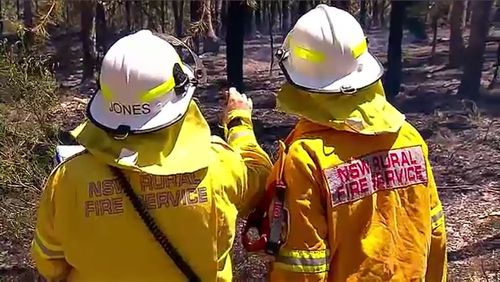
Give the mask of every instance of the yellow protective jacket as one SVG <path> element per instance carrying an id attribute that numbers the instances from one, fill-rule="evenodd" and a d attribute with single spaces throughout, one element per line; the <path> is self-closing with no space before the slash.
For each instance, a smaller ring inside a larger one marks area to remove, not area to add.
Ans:
<path id="1" fill-rule="evenodd" d="M 83 152 L 63 162 L 52 172 L 44 189 L 39 208 L 35 235 L 32 246 L 32 256 L 40 273 L 50 281 L 187 281 L 184 276 L 153 238 L 137 214 L 106 163 L 88 152 Z M 250 113 L 238 111 L 230 114 L 242 118 L 243 124 L 234 127 L 227 132 L 228 143 L 217 137 L 213 137 L 210 147 L 206 148 L 209 153 L 208 168 L 194 172 L 160 176 L 123 170 L 130 183 L 175 248 L 203 281 L 232 281 L 232 268 L 230 251 L 235 237 L 236 220 L 238 215 L 244 216 L 262 194 L 272 163 L 267 155 L 258 144 L 253 133 Z M 196 162 L 198 156 L 190 156 Z"/>
<path id="2" fill-rule="evenodd" d="M 287 153 L 282 152 L 273 170 L 270 182 L 281 176 L 287 186 L 285 205 L 289 215 L 283 244 L 270 272 L 270 281 L 446 281 L 446 236 L 443 212 L 428 157 L 428 148 L 419 133 L 405 121 L 398 132 L 375 135 L 366 135 L 345 131 L 340 131 L 301 119 L 285 142 Z"/>

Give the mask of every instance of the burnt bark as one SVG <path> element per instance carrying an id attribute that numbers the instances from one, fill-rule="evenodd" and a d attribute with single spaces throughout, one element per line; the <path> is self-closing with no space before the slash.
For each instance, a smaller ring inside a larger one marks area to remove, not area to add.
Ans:
<path id="1" fill-rule="evenodd" d="M 94 69 L 96 60 L 96 56 L 94 23 L 95 19 L 94 8 L 94 2 L 90 1 L 82 0 L 80 2 L 81 24 L 81 37 L 83 56 L 83 79 L 89 78 L 93 77 L 94 73 Z"/>
<path id="2" fill-rule="evenodd" d="M 380 15 L 379 16 L 380 11 L 379 7 L 380 5 L 380 1 L 376 0 L 372 0 L 372 21 L 371 25 L 376 27 L 379 25 L 379 21 Z"/>
<path id="3" fill-rule="evenodd" d="M 134 1 L 134 10 L 133 8 L 134 13 L 134 17 L 135 27 L 137 27 L 140 29 L 144 28 L 143 27 L 143 20 L 142 5 L 142 1 Z"/>
<path id="4" fill-rule="evenodd" d="M 380 13 L 380 19 L 379 24 L 382 26 L 386 25 L 385 24 L 385 5 L 386 1 L 384 0 L 379 0 L 380 2 L 379 1 Z"/>
<path id="5" fill-rule="evenodd" d="M 227 68 L 227 76 L 229 87 L 235 87 L 240 91 L 244 91 L 243 76 L 243 55 L 244 51 L 243 47 L 245 26 L 244 27 L 246 13 L 247 14 L 245 2 L 243 1 L 233 1 L 228 1 L 228 21 L 226 38 Z"/>
<path id="6" fill-rule="evenodd" d="M 34 40 L 33 27 L 34 27 L 33 22 L 33 16 L 31 0 L 24 0 L 23 3 L 23 22 L 26 29 L 25 37 L 24 38 L 25 42 L 25 46 L 28 47 L 32 45 Z"/>
<path id="7" fill-rule="evenodd" d="M 217 36 L 220 37 L 222 36 L 222 24 L 223 8 L 222 10 L 223 4 L 223 0 L 217 0 L 216 12 L 217 30 Z"/>
<path id="8" fill-rule="evenodd" d="M 205 53 L 206 52 L 218 53 L 219 51 L 220 43 L 219 45 L 219 40 L 215 32 L 213 25 L 212 19 L 211 4 L 211 0 L 204 0 L 203 5 L 203 21 L 207 23 L 207 30 L 205 35 L 203 47 Z"/>
<path id="9" fill-rule="evenodd" d="M 191 23 L 198 22 L 201 18 L 201 9 L 200 11 L 201 5 L 201 1 L 195 0 L 191 0 L 190 5 L 190 15 Z M 199 35 L 197 34 L 193 36 L 193 48 L 196 53 L 199 53 Z"/>
<path id="10" fill-rule="evenodd" d="M 183 33 L 183 19 L 184 1 L 179 1 L 175 0 L 177 1 L 172 1 L 172 5 L 174 18 L 175 32 L 177 37 L 182 37 Z"/>
<path id="11" fill-rule="evenodd" d="M 459 96 L 466 97 L 470 99 L 476 99 L 480 97 L 480 92 L 479 92 L 481 84 L 482 68 L 484 60 L 484 55 L 486 43 L 486 39 L 488 34 L 490 21 L 490 11 L 492 7 L 493 0 L 485 0 L 481 1 L 471 1 L 472 8 L 471 25 L 469 43 L 466 52 L 464 67 L 464 71 L 458 93 Z"/>
<path id="12" fill-rule="evenodd" d="M 279 25 L 280 20 L 279 19 L 279 2 L 277 1 L 272 1 L 271 4 L 270 15 L 271 23 L 270 28 L 270 32 L 273 32 L 274 28 Z"/>
<path id="13" fill-rule="evenodd" d="M 307 13 L 308 9 L 309 9 L 308 4 L 308 2 L 303 0 L 301 0 L 300 2 L 299 0 L 298 9 L 298 17 L 300 17 L 306 13 Z"/>
<path id="14" fill-rule="evenodd" d="M 396 1 L 392 0 L 392 7 L 390 17 L 390 30 L 387 55 L 387 72 L 384 79 L 384 85 L 385 91 L 389 100 L 393 100 L 399 92 L 402 79 L 402 47 L 401 49 L 403 34 L 403 24 L 405 19 L 406 9 L 406 2 L 402 1 Z"/>
<path id="15" fill-rule="evenodd" d="M 449 67 L 457 67 L 461 66 L 463 59 L 463 55 L 465 48 L 462 35 L 463 31 L 463 24 L 464 16 L 465 4 L 463 0 L 454 0 L 452 4 L 452 8 L 450 18 L 450 28 Z"/>
<path id="16" fill-rule="evenodd" d="M 281 28 L 284 33 L 288 32 L 290 29 L 290 1 L 286 0 L 283 0 L 282 3 L 282 26 Z"/>
<path id="17" fill-rule="evenodd" d="M 103 2 L 97 1 L 95 9 L 96 9 L 95 16 L 96 47 L 98 53 L 99 59 L 107 50 L 107 29 L 105 9 L 102 3 Z"/>
<path id="18" fill-rule="evenodd" d="M 338 7 L 346 11 L 349 11 L 350 9 L 350 1 L 348 0 L 338 0 Z"/>
<path id="19" fill-rule="evenodd" d="M 131 14 L 131 8 L 130 1 L 125 1 L 125 11 L 126 13 L 125 18 L 126 16 L 127 31 L 129 31 L 129 33 L 132 29 Z"/>
<path id="20" fill-rule="evenodd" d="M 367 0 L 360 0 L 360 9 L 359 18 L 361 26 L 364 28 L 366 27 L 366 21 L 367 9 L 367 5 L 366 1 L 369 1 Z"/>
<path id="21" fill-rule="evenodd" d="M 254 14 L 255 20 L 256 29 L 257 31 L 262 32 L 262 1 L 256 1 L 256 5 Z"/>

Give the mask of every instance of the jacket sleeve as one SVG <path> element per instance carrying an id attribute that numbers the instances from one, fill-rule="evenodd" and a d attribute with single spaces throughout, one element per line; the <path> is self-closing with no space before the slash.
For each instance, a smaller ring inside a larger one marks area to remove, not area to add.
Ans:
<path id="1" fill-rule="evenodd" d="M 41 197 L 37 214 L 37 220 L 35 230 L 34 238 L 32 242 L 31 253 L 37 269 L 42 276 L 49 281 L 61 281 L 65 279 L 70 269 L 69 265 L 65 259 L 64 250 L 60 238 L 55 229 L 56 197 L 56 192 L 58 184 L 59 173 L 57 168 L 49 178 Z"/>
<path id="2" fill-rule="evenodd" d="M 427 147 L 424 145 L 424 152 L 427 162 L 428 187 L 430 192 L 430 205 L 431 209 L 430 213 L 432 225 L 432 228 L 430 242 L 430 249 L 427 266 L 426 281 L 447 281 L 447 236 L 445 226 L 445 218 L 443 208 L 440 200 L 438 194 L 430 163 L 428 159 L 428 154 Z"/>
<path id="3" fill-rule="evenodd" d="M 328 225 L 320 188 L 317 179 L 316 165 L 301 145 L 293 144 L 284 160 L 283 176 L 287 188 L 285 200 L 285 206 L 288 211 L 288 225 L 282 246 L 276 259 L 273 263 L 270 275 L 270 281 L 326 281 L 330 262 L 327 236 Z M 273 172 L 281 170 L 273 169 Z"/>
<path id="4" fill-rule="evenodd" d="M 238 209 L 241 216 L 246 216 L 255 205 L 257 200 L 261 198 L 265 190 L 266 181 L 272 167 L 272 163 L 268 155 L 259 145 L 254 134 L 250 111 L 239 110 L 235 110 L 228 113 L 228 121 L 232 120 L 239 117 L 242 123 L 229 129 L 225 126 L 225 137 L 229 145 L 234 151 L 240 155 L 245 166 L 245 177 L 241 189 L 238 194 L 239 202 Z"/>

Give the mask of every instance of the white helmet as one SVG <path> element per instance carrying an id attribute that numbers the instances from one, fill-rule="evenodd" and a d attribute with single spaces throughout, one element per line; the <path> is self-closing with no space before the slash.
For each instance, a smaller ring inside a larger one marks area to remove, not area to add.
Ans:
<path id="1" fill-rule="evenodd" d="M 284 40 L 283 47 L 277 53 L 281 68 L 290 83 L 311 92 L 341 93 L 352 93 L 374 83 L 380 79 L 383 73 L 383 68 L 379 61 L 372 56 L 367 49 L 367 41 L 361 26 L 353 16 L 344 10 L 329 6 L 321 3 L 316 8 L 309 11 L 300 18 Z"/>
<path id="2" fill-rule="evenodd" d="M 188 66 L 183 64 L 179 55 L 173 46 L 165 38 L 155 35 L 150 30 L 141 30 L 118 40 L 108 51 L 103 60 L 100 73 L 99 90 L 93 97 L 89 104 L 87 111 L 89 119 L 97 126 L 107 131 L 114 132 L 121 134 L 150 132 L 164 128 L 180 120 L 186 113 L 196 86 L 196 81 L 194 73 Z"/>

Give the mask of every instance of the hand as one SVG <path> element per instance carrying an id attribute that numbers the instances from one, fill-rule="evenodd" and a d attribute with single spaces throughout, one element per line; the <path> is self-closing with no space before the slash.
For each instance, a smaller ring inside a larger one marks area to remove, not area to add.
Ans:
<path id="1" fill-rule="evenodd" d="M 224 120 L 225 122 L 228 114 L 228 113 L 234 110 L 247 110 L 251 112 L 253 108 L 253 103 L 250 97 L 249 99 L 245 94 L 241 94 L 233 87 L 231 87 L 225 96 L 226 96 L 227 103 L 226 103 L 224 111 Z"/>

